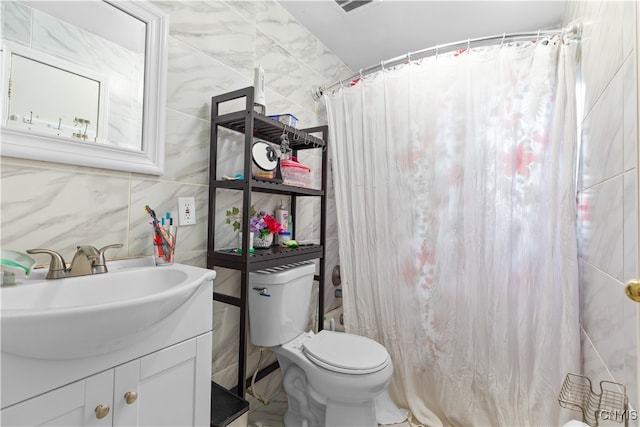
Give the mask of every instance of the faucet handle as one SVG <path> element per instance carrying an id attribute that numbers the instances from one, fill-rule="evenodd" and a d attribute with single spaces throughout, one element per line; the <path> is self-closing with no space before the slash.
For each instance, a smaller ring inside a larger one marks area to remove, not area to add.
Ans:
<path id="1" fill-rule="evenodd" d="M 123 247 L 123 244 L 113 244 L 102 247 L 98 251 L 98 260 L 94 266 L 94 270 L 96 270 L 96 273 L 107 273 L 106 263 L 104 255 L 107 249 L 115 248 L 119 248 Z"/>
<path id="2" fill-rule="evenodd" d="M 123 247 L 123 244 L 112 244 L 103 247 L 98 250 L 99 257 L 102 264 L 104 264 L 105 258 L 104 259 L 104 254 L 107 249 L 115 248 L 119 248 Z"/>
<path id="3" fill-rule="evenodd" d="M 66 277 L 67 273 L 66 264 L 63 257 L 59 253 L 52 250 L 46 249 L 28 249 L 26 252 L 29 254 L 49 254 L 51 258 L 49 269 L 49 271 L 46 277 L 48 279 L 55 279 L 59 278 Z"/>

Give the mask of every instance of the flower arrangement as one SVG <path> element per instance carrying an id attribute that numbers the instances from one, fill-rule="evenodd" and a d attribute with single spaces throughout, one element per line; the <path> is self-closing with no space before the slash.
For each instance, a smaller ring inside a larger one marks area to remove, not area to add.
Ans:
<path id="1" fill-rule="evenodd" d="M 250 215 L 251 215 L 250 222 L 250 232 L 253 232 L 255 236 L 264 239 L 269 235 L 283 231 L 283 229 L 280 223 L 276 219 L 269 215 L 264 211 L 257 212 L 253 206 L 251 206 Z M 232 209 L 226 211 L 226 223 L 232 225 L 235 232 L 241 228 L 240 218 L 241 220 L 241 214 L 239 208 L 233 207 Z"/>

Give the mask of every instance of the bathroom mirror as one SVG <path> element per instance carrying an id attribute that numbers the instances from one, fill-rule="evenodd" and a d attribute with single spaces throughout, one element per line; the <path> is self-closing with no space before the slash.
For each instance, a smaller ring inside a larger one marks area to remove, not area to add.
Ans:
<path id="1" fill-rule="evenodd" d="M 1 85 L 3 105 L 0 130 L 2 138 L 1 155 L 7 156 L 159 175 L 163 173 L 164 155 L 164 123 L 166 90 L 168 17 L 146 1 L 10 1 L 2 0 L 2 52 Z"/>

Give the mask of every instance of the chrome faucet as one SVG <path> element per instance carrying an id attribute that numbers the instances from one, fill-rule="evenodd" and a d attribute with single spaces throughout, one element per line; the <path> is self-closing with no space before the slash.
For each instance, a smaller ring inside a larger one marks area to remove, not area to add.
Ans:
<path id="1" fill-rule="evenodd" d="M 77 246 L 77 250 L 68 269 L 63 257 L 58 253 L 54 251 L 46 249 L 28 249 L 27 253 L 32 254 L 45 253 L 51 255 L 51 260 L 48 273 L 45 279 L 55 279 L 105 273 L 108 271 L 106 265 L 104 254 L 107 249 L 114 248 L 119 248 L 123 246 L 122 244 L 112 244 L 99 249 L 89 245 Z"/>

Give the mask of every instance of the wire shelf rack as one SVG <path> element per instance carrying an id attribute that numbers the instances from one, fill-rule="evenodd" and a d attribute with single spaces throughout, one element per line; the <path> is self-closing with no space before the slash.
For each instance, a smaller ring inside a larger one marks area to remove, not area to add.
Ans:
<path id="1" fill-rule="evenodd" d="M 593 391 L 592 382 L 588 377 L 581 375 L 568 373 L 564 381 L 558 399 L 560 406 L 566 408 L 582 412 L 583 417 L 583 421 L 592 427 L 597 427 L 599 419 L 606 413 L 606 419 L 618 422 L 624 422 L 625 427 L 628 427 L 629 416 L 628 407 L 628 398 L 626 394 L 626 387 L 622 384 L 609 381 L 601 381 L 599 385 L 600 392 Z"/>

